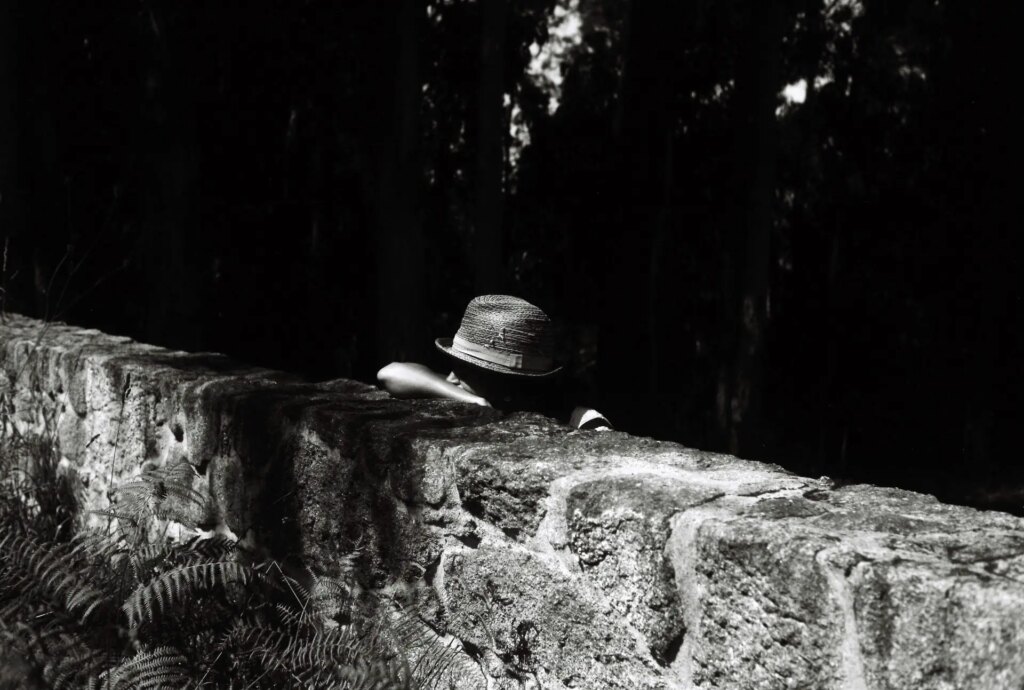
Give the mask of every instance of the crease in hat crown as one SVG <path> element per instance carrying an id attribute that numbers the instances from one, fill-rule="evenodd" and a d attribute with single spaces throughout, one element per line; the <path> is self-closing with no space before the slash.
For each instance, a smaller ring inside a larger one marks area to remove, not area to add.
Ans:
<path id="1" fill-rule="evenodd" d="M 484 369 L 514 376 L 541 377 L 557 373 L 562 368 L 555 366 L 553 357 L 554 343 L 551 321 L 544 311 L 523 299 L 506 295 L 483 295 L 470 300 L 454 338 L 437 338 L 436 345 L 441 351 L 454 358 Z"/>

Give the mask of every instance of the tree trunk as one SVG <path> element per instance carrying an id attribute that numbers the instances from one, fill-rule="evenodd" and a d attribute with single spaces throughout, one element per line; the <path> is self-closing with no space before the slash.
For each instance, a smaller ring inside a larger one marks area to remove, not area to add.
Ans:
<path id="1" fill-rule="evenodd" d="M 142 22 L 150 50 L 143 88 L 143 112 L 140 147 L 142 191 L 140 253 L 148 294 L 145 324 L 146 338 L 151 342 L 173 348 L 198 349 L 202 347 L 201 321 L 198 317 L 201 289 L 193 258 L 201 252 L 195 244 L 199 237 L 198 188 L 199 156 L 196 138 L 194 102 L 188 86 L 190 65 L 180 57 L 187 51 L 175 49 L 188 44 L 187 36 L 177 33 L 178 26 L 172 21 L 173 12 L 185 11 L 154 2 L 143 5 Z"/>
<path id="2" fill-rule="evenodd" d="M 382 12 L 381 17 L 391 16 L 397 23 L 392 55 L 392 78 L 384 80 L 394 88 L 383 112 L 390 113 L 379 140 L 380 169 L 376 203 L 380 230 L 376 235 L 377 279 L 377 355 L 381 362 L 420 358 L 427 352 L 426 322 L 424 292 L 424 243 L 418 210 L 419 162 L 419 114 L 421 86 L 418 64 L 418 27 L 423 6 L 415 0 L 403 0 L 396 17 L 390 12 Z"/>
<path id="3" fill-rule="evenodd" d="M 507 7 L 506 0 L 481 0 L 481 41 L 478 95 L 477 168 L 477 201 L 474 241 L 475 288 L 478 294 L 501 292 L 504 284 L 503 235 L 503 194 L 504 148 L 506 128 L 503 81 L 503 58 Z"/>
<path id="4" fill-rule="evenodd" d="M 770 244 L 776 174 L 776 117 L 782 25 L 780 9 L 774 3 L 754 3 L 750 18 L 751 23 L 741 56 L 740 71 L 737 77 L 736 96 L 741 115 L 739 139 L 740 180 L 746 177 L 742 224 L 745 229 L 736 346 L 729 410 L 728 449 L 734 453 L 751 453 L 756 448 L 762 405 L 762 361 L 764 353 L 771 256 Z"/>
<path id="5" fill-rule="evenodd" d="M 60 169 L 52 83 L 56 84 L 54 57 L 59 49 L 52 46 L 50 41 L 59 41 L 60 33 L 53 28 L 52 17 L 55 10 L 49 1 L 18 3 L 10 9 L 18 26 L 19 36 L 37 37 L 32 41 L 16 40 L 7 49 L 17 48 L 14 77 L 18 87 L 18 102 L 15 112 L 18 142 L 18 189 L 21 193 L 17 198 L 23 224 L 22 229 L 26 240 L 23 263 L 24 279 L 32 284 L 31 297 L 36 318 L 49 319 L 60 308 L 51 292 L 57 272 L 67 251 L 70 240 L 66 232 L 66 194 Z"/>
<path id="6" fill-rule="evenodd" d="M 671 65 L 665 63 L 673 48 L 674 6 L 643 0 L 634 0 L 630 7 L 625 70 L 617 132 L 622 192 L 617 220 L 618 232 L 607 238 L 605 280 L 599 349 L 599 371 L 603 403 L 616 425 L 637 432 L 651 432 L 656 425 L 656 394 L 660 386 L 656 318 L 659 313 L 659 255 L 657 249 L 669 227 L 673 156 L 673 127 Z"/>
<path id="7" fill-rule="evenodd" d="M 14 0 L 0 0 L 0 246 L 0 251 L 7 246 L 10 237 L 18 232 L 17 155 L 17 124 L 15 110 L 17 87 L 17 76 L 14 64 L 16 50 L 13 42 L 15 38 L 13 23 L 15 19 Z M 0 285 L 4 292 L 0 294 L 0 301 L 5 299 L 7 286 L 6 281 L 8 264 L 7 257 L 0 257 L 3 285 Z"/>
<path id="8" fill-rule="evenodd" d="M 996 380 L 998 314 L 1003 307 L 1002 281 L 996 268 L 1002 261 L 1000 257 L 993 256 L 985 265 L 991 268 L 979 279 L 983 286 L 978 301 L 977 323 L 974 342 L 967 364 L 968 379 L 964 433 L 964 460 L 975 478 L 984 484 L 993 483 L 992 458 L 992 439 L 994 423 L 994 407 L 993 402 Z"/>

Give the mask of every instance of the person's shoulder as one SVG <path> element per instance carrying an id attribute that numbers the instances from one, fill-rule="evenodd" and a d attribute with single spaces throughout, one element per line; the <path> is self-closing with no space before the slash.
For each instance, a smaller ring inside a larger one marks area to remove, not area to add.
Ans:
<path id="1" fill-rule="evenodd" d="M 569 420 L 569 425 L 574 428 L 580 430 L 611 430 L 613 427 L 609 420 L 597 410 L 589 407 L 582 406 L 578 406 L 574 408 Z"/>

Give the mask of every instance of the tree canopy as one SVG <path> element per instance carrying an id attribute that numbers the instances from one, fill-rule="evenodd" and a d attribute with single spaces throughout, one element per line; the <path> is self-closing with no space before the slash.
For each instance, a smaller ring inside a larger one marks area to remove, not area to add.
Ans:
<path id="1" fill-rule="evenodd" d="M 1016 221 L 1022 118 L 1011 89 L 1019 5 L 948 0 L 685 0 L 441 0 L 254 2 L 248 5 L 0 0 L 0 227 L 4 244 L 4 308 L 96 327 L 173 347 L 210 350 L 320 378 L 346 376 L 369 380 L 380 365 L 397 357 L 434 363 L 432 337 L 453 334 L 467 300 L 482 290 L 515 293 L 539 304 L 562 324 L 562 349 L 575 399 L 606 411 L 619 428 L 777 462 L 796 471 L 934 492 L 946 499 L 1022 509 L 1024 473 L 1012 459 L 1022 404 L 1021 240 Z"/>

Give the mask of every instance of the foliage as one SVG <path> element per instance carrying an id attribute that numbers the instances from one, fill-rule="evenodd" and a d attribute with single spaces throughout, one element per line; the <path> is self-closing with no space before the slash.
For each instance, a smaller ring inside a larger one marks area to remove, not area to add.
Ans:
<path id="1" fill-rule="evenodd" d="M 74 524 L 79 507 L 78 488 L 72 475 L 62 471 L 56 433 L 55 412 L 50 406 L 41 405 L 32 407 L 29 420 L 17 419 L 14 414 L 14 402 L 10 394 L 4 392 L 0 397 L 0 441 L 3 453 L 0 457 L 0 534 L 36 534 L 58 543 L 66 542 L 74 530 Z"/>
<path id="2" fill-rule="evenodd" d="M 412 617 L 379 613 L 366 618 L 355 615 L 351 569 L 344 569 L 340 578 L 324 578 L 261 558 L 232 538 L 204 534 L 180 543 L 151 539 L 153 521 L 184 518 L 190 511 L 170 508 L 203 500 L 192 487 L 190 468 L 174 465 L 147 473 L 118 487 L 112 508 L 101 513 L 111 519 L 109 529 L 70 532 L 51 529 L 55 513 L 63 516 L 62 509 L 34 498 L 60 489 L 62 475 L 46 469 L 17 485 L 5 480 L 0 493 L 0 687 L 133 689 L 137 688 L 194 687 L 395 689 L 432 686 L 452 660 L 444 645 L 400 644 L 422 633 L 422 624 Z M 27 449 L 7 439 L 0 450 L 0 476 L 10 478 Z M 35 444 L 35 468 L 48 468 L 47 446 Z M 408 653 L 426 651 L 426 658 L 411 666 Z"/>

